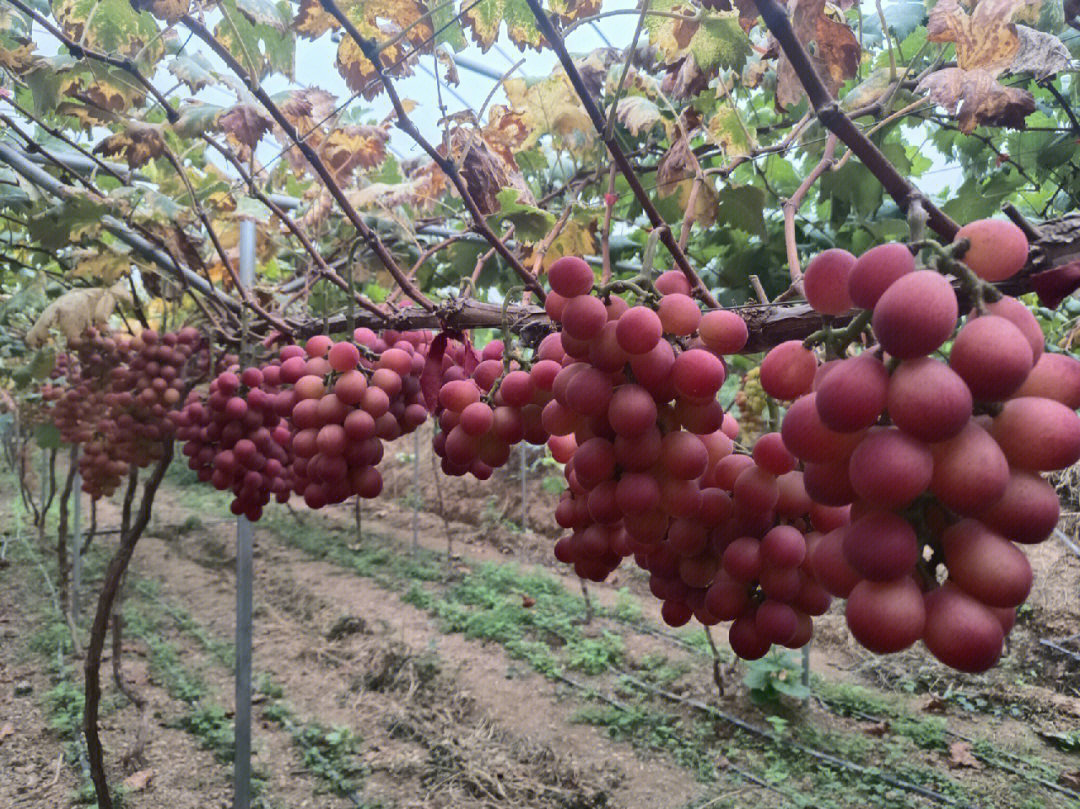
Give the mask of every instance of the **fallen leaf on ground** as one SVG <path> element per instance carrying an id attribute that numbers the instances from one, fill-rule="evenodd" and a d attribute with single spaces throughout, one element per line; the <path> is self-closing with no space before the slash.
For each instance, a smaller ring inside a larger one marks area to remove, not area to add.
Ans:
<path id="1" fill-rule="evenodd" d="M 10 723 L 4 723 L 0 728 L 0 741 L 10 736 L 14 735 L 15 731 L 14 726 Z"/>
<path id="2" fill-rule="evenodd" d="M 135 772 L 123 780 L 123 786 L 133 791 L 141 791 L 145 789 L 155 773 L 153 769 L 145 769 Z"/>
<path id="3" fill-rule="evenodd" d="M 1058 780 L 1061 785 L 1076 789 L 1080 788 L 1080 770 L 1065 772 L 1061 773 Z"/>
<path id="4" fill-rule="evenodd" d="M 864 727 L 863 729 L 866 734 L 878 737 L 882 737 L 888 733 L 890 729 L 890 725 L 887 721 L 883 720 Z"/>
<path id="5" fill-rule="evenodd" d="M 971 751 L 971 746 L 968 742 L 958 741 L 949 746 L 949 766 L 952 768 L 967 768 L 978 769 L 983 766 L 974 756 Z"/>

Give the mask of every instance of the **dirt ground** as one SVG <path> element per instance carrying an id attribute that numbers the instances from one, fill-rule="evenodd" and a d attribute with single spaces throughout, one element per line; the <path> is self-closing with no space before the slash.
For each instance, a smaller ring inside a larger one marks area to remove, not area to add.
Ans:
<path id="1" fill-rule="evenodd" d="M 672 746 L 634 744 L 610 728 L 578 721 L 584 704 L 623 705 L 625 683 L 605 674 L 588 681 L 594 693 L 584 695 L 556 677 L 545 677 L 499 643 L 466 637 L 379 580 L 307 552 L 260 525 L 256 527 L 254 668 L 256 683 L 253 769 L 263 781 L 257 802 L 271 807 L 558 807 L 562 809 L 798 805 L 767 777 L 747 775 L 737 730 L 716 726 L 709 766 L 725 774 L 710 784 L 698 779 Z M 231 806 L 231 766 L 190 717 L 233 716 L 233 674 L 216 651 L 231 642 L 234 626 L 233 524 L 170 476 L 159 492 L 150 528 L 139 544 L 128 582 L 122 676 L 145 703 L 141 710 L 121 696 L 111 679 L 110 656 L 101 669 L 106 688 L 101 725 L 111 783 L 125 785 L 124 806 L 149 809 Z M 1037 581 L 1001 666 L 982 678 L 956 676 L 915 651 L 880 659 L 852 643 L 837 609 L 816 622 L 810 668 L 828 683 L 863 686 L 922 717 L 942 718 L 952 739 L 991 738 L 1014 768 L 1038 758 L 1037 778 L 1065 789 L 1028 794 L 1010 771 L 986 756 L 969 765 L 951 749 L 919 749 L 908 763 L 925 766 L 994 800 L 973 805 L 1004 807 L 1073 806 L 1069 791 L 1080 790 L 1079 745 L 1048 744 L 1080 725 L 1079 558 L 1060 541 L 1027 548 Z M 425 435 L 415 464 L 411 437 L 389 446 L 385 494 L 360 513 L 363 532 L 398 544 L 443 552 L 450 534 L 456 556 L 448 570 L 453 581 L 483 562 L 537 564 L 575 595 L 580 583 L 551 559 L 554 473 L 530 455 L 526 481 L 526 528 L 522 531 L 520 464 L 516 462 L 487 483 L 434 477 Z M 77 791 L 85 786 L 76 733 L 65 736 L 49 693 L 63 683 L 81 690 L 81 661 L 74 656 L 43 649 L 42 630 L 50 614 L 47 553 L 38 545 L 9 539 L 0 575 L 0 808 L 77 806 Z M 609 614 L 630 595 L 643 613 L 634 626 L 606 618 L 580 630 L 589 638 L 618 633 L 624 665 L 639 673 L 653 657 L 686 663 L 687 674 L 669 686 L 680 694 L 764 727 L 766 714 L 748 699 L 744 666 L 722 665 L 724 695 L 718 697 L 707 659 L 684 652 L 664 630 L 642 574 L 621 569 L 605 584 L 588 586 L 592 601 Z M 820 702 L 778 713 L 792 721 L 812 720 L 821 739 L 854 737 L 863 748 L 881 732 L 869 717 L 840 717 Z M 297 511 L 308 539 L 355 530 L 351 504 L 315 514 Z M 354 766 L 349 788 L 334 788 L 331 761 Z M 356 742 L 345 757 L 326 745 L 342 731 Z M 118 523 L 116 503 L 99 505 L 99 527 Z M 866 806 L 841 790 L 823 806 Z M 297 743 L 304 729 L 316 734 L 323 754 Z M 909 795 L 878 806 L 934 805 Z M 104 559 L 116 542 L 107 534 L 94 541 Z M 746 753 L 745 762 L 768 763 L 769 753 Z"/>

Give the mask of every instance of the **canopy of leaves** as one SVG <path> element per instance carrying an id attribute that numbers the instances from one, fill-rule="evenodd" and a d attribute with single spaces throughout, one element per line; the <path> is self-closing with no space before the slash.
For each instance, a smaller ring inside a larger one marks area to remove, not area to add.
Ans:
<path id="1" fill-rule="evenodd" d="M 403 274 L 436 299 L 475 275 L 478 296 L 498 300 L 520 280 L 508 258 L 541 271 L 561 254 L 584 254 L 615 278 L 636 273 L 650 229 L 639 199 L 612 165 L 603 138 L 566 69 L 556 61 L 527 0 L 337 0 L 346 28 L 321 0 L 227 0 L 205 5 L 183 0 L 17 0 L 0 4 L 0 209 L 6 233 L 0 277 L 8 300 L 35 288 L 38 312 L 52 298 L 33 340 L 109 315 L 117 301 L 180 319 L 210 319 L 235 326 L 238 292 L 231 287 L 241 220 L 257 223 L 259 271 L 254 300 L 267 312 L 292 317 L 345 311 L 341 278 L 351 270 L 361 292 L 380 302 Z M 652 0 L 643 11 L 593 0 L 543 0 L 544 10 L 569 43 L 583 87 L 704 283 L 728 304 L 752 299 L 751 274 L 775 297 L 788 286 L 781 206 L 822 155 L 826 133 L 808 114 L 803 82 L 759 17 L 752 0 Z M 1080 205 L 1078 23 L 1058 0 L 899 0 L 885 4 L 788 0 L 790 22 L 826 87 L 893 164 L 958 221 L 991 214 L 1006 200 L 1033 218 L 1049 218 Z M 842 148 L 794 217 L 797 248 L 804 255 L 830 245 L 855 250 L 906 233 L 903 215 L 869 171 Z M 398 99 L 427 146 L 413 151 L 387 91 L 407 76 L 416 100 Z M 490 76 L 496 52 L 545 55 Z M 507 252 L 484 256 L 497 236 Z M 129 302 L 117 291 L 135 288 L 140 298 Z M 661 248 L 655 262 L 666 267 L 672 258 Z"/>

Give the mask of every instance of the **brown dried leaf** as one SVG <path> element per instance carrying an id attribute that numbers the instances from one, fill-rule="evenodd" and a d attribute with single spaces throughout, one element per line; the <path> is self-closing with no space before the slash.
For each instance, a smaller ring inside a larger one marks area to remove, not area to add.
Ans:
<path id="1" fill-rule="evenodd" d="M 1080 770 L 1073 770 L 1075 771 L 1062 772 L 1059 776 L 1058 782 L 1062 785 L 1074 789 L 1080 789 Z"/>
<path id="2" fill-rule="evenodd" d="M 329 31 L 338 29 L 340 25 L 336 19 L 325 10 L 319 0 L 300 0 L 297 12 L 292 24 L 293 29 L 301 36 L 311 39 L 315 39 Z"/>
<path id="3" fill-rule="evenodd" d="M 661 196 L 668 196 L 674 193 L 677 183 L 694 177 L 699 165 L 697 159 L 685 137 L 679 137 L 661 159 L 658 165 L 656 178 L 657 190 Z"/>
<path id="4" fill-rule="evenodd" d="M 271 127 L 272 121 L 266 117 L 256 108 L 247 104 L 238 104 L 225 112 L 218 118 L 218 125 L 230 141 L 249 150 L 253 149 L 262 137 Z"/>
<path id="5" fill-rule="evenodd" d="M 497 196 L 505 187 L 519 190 L 519 200 L 522 204 L 535 205 L 535 199 L 515 164 L 508 164 L 501 156 L 491 149 L 484 139 L 471 127 L 458 126 L 450 131 L 450 155 L 460 167 L 460 172 L 468 192 L 485 215 L 496 213 L 501 209 Z"/>
<path id="6" fill-rule="evenodd" d="M 460 85 L 460 77 L 456 63 L 453 57 L 453 52 L 445 45 L 441 45 L 436 52 L 436 58 L 445 71 L 444 80 L 449 84 L 456 87 Z"/>
<path id="7" fill-rule="evenodd" d="M 689 54 L 669 65 L 661 84 L 661 91 L 673 99 L 683 100 L 691 98 L 707 89 L 711 77 L 702 72 L 698 67 L 693 54 Z"/>
<path id="8" fill-rule="evenodd" d="M 9 722 L 0 726 L 0 743 L 6 738 L 15 734 L 15 730 L 13 725 Z"/>
<path id="9" fill-rule="evenodd" d="M 928 40 L 934 42 L 954 42 L 958 67 L 964 70 L 982 68 L 996 77 L 1011 64 L 1019 48 L 1019 41 L 1011 21 L 1013 14 L 1022 4 L 1024 0 L 981 0 L 969 15 L 957 0 L 940 0 L 929 12 L 927 28 Z"/>
<path id="10" fill-rule="evenodd" d="M 136 792 L 144 790 L 148 785 L 155 773 L 153 769 L 144 769 L 133 773 L 123 780 L 122 785 L 128 789 Z"/>
<path id="11" fill-rule="evenodd" d="M 1056 36 L 1021 25 L 1016 25 L 1015 29 L 1018 39 L 1018 50 L 1008 69 L 1009 73 L 1029 72 L 1040 80 L 1052 75 L 1069 70 L 1071 66 L 1071 56 L 1065 44 Z"/>
<path id="12" fill-rule="evenodd" d="M 149 11 L 152 15 L 170 24 L 174 24 L 189 11 L 191 0 L 131 0 L 132 8 Z"/>
<path id="13" fill-rule="evenodd" d="M 389 135 L 385 128 L 367 125 L 350 125 L 328 133 L 319 150 L 323 160 L 339 184 L 348 184 L 355 168 L 370 169 L 381 165 L 386 155 L 385 145 Z"/>
<path id="14" fill-rule="evenodd" d="M 515 153 L 521 149 L 529 137 L 529 130 L 522 114 L 513 112 L 504 105 L 493 105 L 489 111 L 487 124 L 481 129 L 481 134 L 490 148 L 510 166 L 516 166 Z"/>
<path id="15" fill-rule="evenodd" d="M 157 126 L 132 122 L 124 132 L 108 136 L 94 148 L 93 152 L 108 157 L 122 155 L 131 169 L 143 166 L 151 160 L 162 156 L 166 147 L 160 131 Z"/>
<path id="16" fill-rule="evenodd" d="M 963 768 L 980 769 L 982 764 L 979 760 L 975 758 L 971 751 L 971 745 L 963 741 L 958 741 L 953 743 L 949 747 L 949 759 L 948 763 L 951 768 Z"/>
<path id="17" fill-rule="evenodd" d="M 863 730 L 866 734 L 880 738 L 888 734 L 891 728 L 887 720 L 884 720 L 864 726 Z"/>
<path id="18" fill-rule="evenodd" d="M 1033 96 L 1025 90 L 1002 86 L 990 72 L 978 69 L 964 71 L 959 68 L 946 68 L 926 76 L 919 84 L 915 91 L 926 93 L 930 99 L 957 117 L 961 132 L 970 133 L 981 124 L 1023 128 L 1025 119 L 1036 108 Z"/>
<path id="19" fill-rule="evenodd" d="M 834 96 L 844 81 L 856 75 L 861 53 L 856 35 L 846 24 L 832 19 L 825 14 L 825 0 L 793 0 L 791 16 L 793 29 L 800 42 L 807 46 L 812 41 L 817 44 L 810 54 L 811 61 L 827 87 Z M 798 103 L 804 96 L 803 87 L 788 59 L 781 53 L 777 66 L 777 82 L 776 97 L 778 106 L 788 108 Z"/>

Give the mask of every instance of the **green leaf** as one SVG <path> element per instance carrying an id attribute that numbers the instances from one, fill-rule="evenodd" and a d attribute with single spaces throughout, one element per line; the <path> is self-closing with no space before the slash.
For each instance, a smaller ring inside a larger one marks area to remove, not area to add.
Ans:
<path id="1" fill-rule="evenodd" d="M 497 196 L 500 208 L 498 212 L 488 217 L 488 223 L 498 233 L 507 223 L 515 224 L 515 237 L 526 242 L 538 242 L 549 232 L 556 222 L 556 217 L 551 213 L 531 205 L 519 202 L 519 190 L 512 188 L 504 188 Z"/>
<path id="2" fill-rule="evenodd" d="M 31 238 L 46 250 L 56 251 L 72 242 L 80 240 L 83 233 L 96 231 L 100 224 L 101 218 L 108 212 L 105 207 L 87 199 L 76 197 L 67 200 L 29 219 L 28 228 Z"/>
<path id="3" fill-rule="evenodd" d="M 239 9 L 235 0 L 221 0 L 222 18 L 214 30 L 215 37 L 232 53 L 248 72 L 260 79 L 272 72 L 279 72 L 291 79 L 294 71 L 295 39 L 290 31 L 280 31 L 265 23 L 254 23 Z M 284 0 L 280 0 L 277 6 L 283 19 L 290 19 L 290 12 L 283 8 L 288 5 Z"/>
<path id="4" fill-rule="evenodd" d="M 192 93 L 214 84 L 217 80 L 216 76 L 210 61 L 201 53 L 197 52 L 192 54 L 181 54 L 170 60 L 168 67 L 169 72 L 186 85 Z"/>
<path id="5" fill-rule="evenodd" d="M 969 176 L 954 194 L 952 199 L 941 207 L 944 213 L 961 223 L 988 217 L 998 212 L 1004 199 L 1016 191 L 1025 181 L 1016 175 L 1008 176 L 998 171 L 985 182 L 981 182 L 978 176 Z"/>
<path id="6" fill-rule="evenodd" d="M 35 428 L 34 434 L 35 440 L 39 447 L 43 449 L 58 449 L 62 444 L 60 432 L 56 426 L 50 422 L 47 422 L 39 425 Z"/>
<path id="7" fill-rule="evenodd" d="M 435 34 L 434 45 L 437 46 L 444 43 L 450 45 L 455 51 L 459 52 L 467 47 L 468 43 L 461 25 L 461 22 L 452 2 L 439 2 L 439 0 L 432 0 L 433 7 L 430 17 Z"/>
<path id="8" fill-rule="evenodd" d="M 30 361 L 28 368 L 33 378 L 39 380 L 43 380 L 51 373 L 55 366 L 56 356 L 55 351 L 51 348 L 44 348 L 35 352 Z"/>
<path id="9" fill-rule="evenodd" d="M 185 104 L 180 108 L 178 120 L 171 125 L 174 132 L 181 137 L 190 138 L 198 138 L 203 134 L 215 129 L 219 117 L 224 111 L 223 107 L 198 101 L 194 101 Z"/>
<path id="10" fill-rule="evenodd" d="M 285 32 L 288 28 L 291 21 L 291 9 L 287 4 L 283 7 L 268 0 L 236 0 L 237 9 L 253 24 L 257 26 L 261 25 L 270 27 L 280 32 Z"/>
<path id="11" fill-rule="evenodd" d="M 65 34 L 87 48 L 115 55 L 127 56 L 135 59 L 144 67 L 153 66 L 165 53 L 164 45 L 160 37 L 157 23 L 152 15 L 146 12 L 136 12 L 128 0 L 54 0 L 53 13 Z"/>
<path id="12" fill-rule="evenodd" d="M 729 13 L 709 14 L 704 17 L 697 32 L 691 40 L 689 48 L 701 70 L 708 73 L 722 67 L 741 71 L 751 50 L 750 40 L 739 24 L 739 13 L 734 11 Z"/>
<path id="13" fill-rule="evenodd" d="M 237 207 L 234 213 L 238 217 L 251 219 L 257 222 L 268 222 L 272 214 L 271 210 L 262 202 L 255 198 L 247 196 L 237 196 Z"/>
<path id="14" fill-rule="evenodd" d="M 745 185 L 741 186 L 728 186 L 719 191 L 716 221 L 765 239 L 766 229 L 763 214 L 766 196 L 763 190 L 755 186 Z"/>

